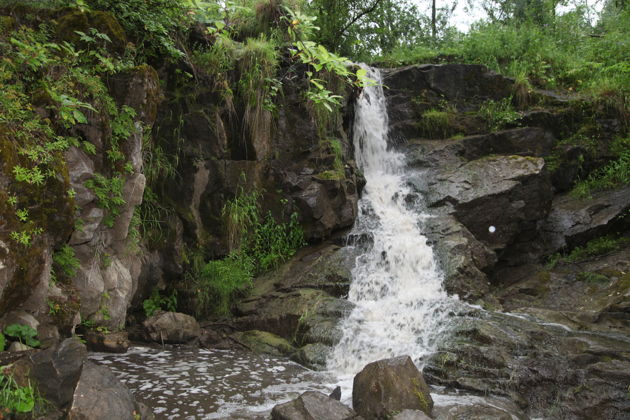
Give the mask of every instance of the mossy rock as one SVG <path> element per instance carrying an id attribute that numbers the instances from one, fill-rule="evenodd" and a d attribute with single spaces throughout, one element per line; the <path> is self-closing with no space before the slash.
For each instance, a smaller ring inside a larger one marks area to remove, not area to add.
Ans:
<path id="1" fill-rule="evenodd" d="M 261 354 L 269 354 L 278 356 L 289 355 L 295 352 L 295 348 L 285 339 L 269 332 L 257 330 L 251 330 L 244 332 L 238 332 L 234 334 L 234 337 L 240 341 L 256 353 Z"/>
<path id="2" fill-rule="evenodd" d="M 59 154 L 55 160 L 47 165 L 45 169 L 54 172 L 53 176 L 45 178 L 43 185 L 37 185 L 14 181 L 13 168 L 17 165 L 28 167 L 32 164 L 25 155 L 19 153 L 20 144 L 13 138 L 12 131 L 4 126 L 0 126 L 0 182 L 2 186 L 0 193 L 0 219 L 4 222 L 0 225 L 1 259 L 7 267 L 0 302 L 0 313 L 11 309 L 28 298 L 40 280 L 46 265 L 47 256 L 51 246 L 64 241 L 70 236 L 74 225 L 74 200 L 68 196 L 69 180 L 68 170 L 63 155 Z M 16 197 L 20 209 L 28 209 L 27 219 L 21 222 L 16 215 L 16 208 L 9 203 L 9 197 Z M 31 234 L 30 244 L 20 244 L 10 237 L 12 232 Z M 44 229 L 42 233 L 34 234 L 38 228 Z"/>
<path id="3" fill-rule="evenodd" d="M 0 35 L 7 35 L 13 31 L 16 27 L 16 22 L 14 18 L 10 16 L 0 16 Z"/>
<path id="4" fill-rule="evenodd" d="M 115 52 L 122 53 L 127 45 L 127 37 L 123 28 L 113 15 L 107 12 L 97 11 L 73 11 L 60 17 L 58 21 L 55 33 L 56 37 L 60 40 L 69 42 L 78 45 L 81 43 L 80 38 L 76 31 L 87 33 L 93 28 L 107 35 L 111 40 L 111 47 Z"/>

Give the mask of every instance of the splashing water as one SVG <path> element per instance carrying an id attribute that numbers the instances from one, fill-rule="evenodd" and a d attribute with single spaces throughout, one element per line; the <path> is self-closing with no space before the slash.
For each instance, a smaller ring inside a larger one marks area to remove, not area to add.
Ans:
<path id="1" fill-rule="evenodd" d="M 365 88 L 357 103 L 354 125 L 355 158 L 367 181 L 359 207 L 359 215 L 352 236 L 369 236 L 374 240 L 356 262 L 348 299 L 357 305 L 342 325 L 343 337 L 328 360 L 328 368 L 342 379 L 351 377 L 371 361 L 402 355 L 410 355 L 416 362 L 436 349 L 439 337 L 446 327 L 449 304 L 454 299 L 448 298 L 442 286 L 442 278 L 431 248 L 419 229 L 419 222 L 427 216 L 419 212 L 417 203 L 408 203 L 411 192 L 404 179 L 405 160 L 402 154 L 387 148 L 388 122 L 386 105 L 379 70 L 367 69 L 370 77 L 379 84 Z"/>

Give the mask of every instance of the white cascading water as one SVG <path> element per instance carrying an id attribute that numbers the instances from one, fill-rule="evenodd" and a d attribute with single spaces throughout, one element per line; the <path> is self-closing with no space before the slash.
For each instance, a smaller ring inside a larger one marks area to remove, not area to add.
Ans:
<path id="1" fill-rule="evenodd" d="M 420 230 L 420 221 L 426 217 L 408 198 L 411 192 L 404 179 L 405 160 L 402 154 L 388 148 L 388 121 L 386 103 L 379 70 L 367 68 L 369 76 L 377 82 L 375 86 L 366 87 L 356 104 L 354 127 L 355 158 L 367 181 L 359 207 L 359 215 L 352 234 L 357 237 L 368 236 L 373 240 L 363 254 L 357 258 L 348 299 L 357 305 L 342 325 L 343 336 L 328 361 L 328 368 L 344 381 L 360 371 L 367 363 L 384 358 L 409 354 L 417 364 L 423 356 L 435 351 L 440 336 L 446 325 L 449 299 L 442 286 L 442 278 L 432 249 Z"/>

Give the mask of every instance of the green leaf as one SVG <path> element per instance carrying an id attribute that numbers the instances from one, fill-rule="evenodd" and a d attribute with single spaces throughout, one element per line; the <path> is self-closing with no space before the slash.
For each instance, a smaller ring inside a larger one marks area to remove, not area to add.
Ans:
<path id="1" fill-rule="evenodd" d="M 72 112 L 74 118 L 78 123 L 85 124 L 88 122 L 87 119 L 84 114 L 80 111 L 76 109 Z"/>

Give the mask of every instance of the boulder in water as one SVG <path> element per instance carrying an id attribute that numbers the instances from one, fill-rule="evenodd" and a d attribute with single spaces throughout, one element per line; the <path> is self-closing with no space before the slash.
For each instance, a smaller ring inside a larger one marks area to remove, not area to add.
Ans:
<path id="1" fill-rule="evenodd" d="M 429 393 L 429 389 L 422 375 L 409 356 L 402 356 L 373 362 L 365 366 L 362 371 L 355 376 L 353 386 L 353 405 L 358 414 L 367 419 L 386 419 L 394 413 L 407 409 L 420 410 L 427 414 L 431 413 L 433 406 L 433 401 Z"/>
<path id="2" fill-rule="evenodd" d="M 351 409 L 338 401 L 327 396 L 319 392 L 311 391 L 307 391 L 295 399 L 286 403 L 275 406 L 272 411 L 271 415 L 272 420 L 359 420 L 362 419 Z"/>
<path id="3" fill-rule="evenodd" d="M 201 328 L 197 321 L 192 316 L 181 313 L 173 312 L 160 312 L 146 319 L 143 324 L 146 329 L 151 340 L 157 342 L 180 343 L 184 343 L 201 336 Z"/>

